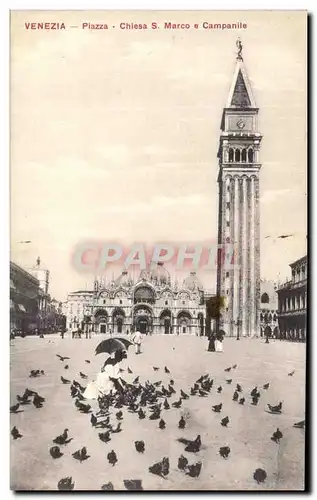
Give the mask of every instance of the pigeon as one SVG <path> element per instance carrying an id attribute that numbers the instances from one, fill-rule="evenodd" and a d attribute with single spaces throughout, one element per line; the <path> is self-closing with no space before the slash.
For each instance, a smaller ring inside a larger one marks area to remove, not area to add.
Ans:
<path id="1" fill-rule="evenodd" d="M 303 421 L 298 422 L 293 425 L 293 427 L 302 429 L 305 428 L 305 420 L 301 420 Z"/>
<path id="2" fill-rule="evenodd" d="M 132 491 L 136 491 L 143 490 L 142 484 L 142 480 L 136 479 L 132 479 L 134 480 L 123 480 L 124 485 L 126 489 Z"/>
<path id="3" fill-rule="evenodd" d="M 59 481 L 57 486 L 58 488 L 58 490 L 73 490 L 74 488 L 74 484 L 72 481 L 72 477 L 66 477 L 64 478 L 63 478 Z"/>
<path id="4" fill-rule="evenodd" d="M 258 390 L 257 386 L 253 388 L 250 394 L 252 398 L 253 397 L 258 395 Z"/>
<path id="5" fill-rule="evenodd" d="M 239 404 L 242 405 L 245 403 L 245 398 L 243 397 L 239 400 Z"/>
<path id="6" fill-rule="evenodd" d="M 168 475 L 169 471 L 169 461 L 168 457 L 164 457 L 161 462 L 159 462 L 149 467 L 149 472 L 160 476 L 164 476 Z"/>
<path id="7" fill-rule="evenodd" d="M 116 417 L 118 420 L 122 420 L 123 416 L 123 412 L 121 411 L 120 411 L 116 413 Z"/>
<path id="8" fill-rule="evenodd" d="M 237 367 L 237 364 L 236 364 L 231 367 L 234 369 L 238 368 Z"/>
<path id="9" fill-rule="evenodd" d="M 295 370 L 291 371 L 293 372 L 288 373 L 288 376 L 293 376 L 295 372 Z"/>
<path id="10" fill-rule="evenodd" d="M 226 417 L 225 417 L 221 420 L 221 424 L 223 427 L 227 427 L 228 423 L 229 423 L 229 419 L 227 415 Z"/>
<path id="11" fill-rule="evenodd" d="M 217 389 L 217 393 L 221 393 L 222 392 L 222 388 L 220 385 Z"/>
<path id="12" fill-rule="evenodd" d="M 159 428 L 162 430 L 164 430 L 166 426 L 166 424 L 164 420 L 162 418 L 159 423 Z"/>
<path id="13" fill-rule="evenodd" d="M 170 385 L 169 384 L 168 389 L 170 393 L 171 394 L 175 394 L 176 392 L 172 385 Z"/>
<path id="14" fill-rule="evenodd" d="M 113 449 L 112 451 L 107 454 L 107 458 L 109 462 L 112 466 L 114 466 L 118 460 L 117 457 L 117 456 Z"/>
<path id="15" fill-rule="evenodd" d="M 139 419 L 144 419 L 146 416 L 145 412 L 140 408 L 140 410 L 138 412 Z"/>
<path id="16" fill-rule="evenodd" d="M 231 449 L 227 446 L 223 447 L 220 447 L 219 452 L 219 453 L 221 457 L 227 459 L 229 455 L 231 450 L 229 450 Z"/>
<path id="17" fill-rule="evenodd" d="M 103 485 L 102 484 L 101 490 L 114 490 L 114 487 L 112 483 L 110 482 L 107 483 Z"/>
<path id="18" fill-rule="evenodd" d="M 267 390 L 269 388 L 270 384 L 268 383 L 267 383 L 263 385 L 263 389 Z"/>
<path id="19" fill-rule="evenodd" d="M 31 378 L 35 378 L 39 376 L 40 376 L 40 370 L 31 370 L 30 373 L 29 377 Z"/>
<path id="20" fill-rule="evenodd" d="M 165 365 L 164 369 L 165 373 L 168 373 L 169 375 L 170 371 Z"/>
<path id="21" fill-rule="evenodd" d="M 89 359 L 88 361 L 86 358 L 85 362 L 88 364 L 90 364 L 91 363 Z"/>
<path id="22" fill-rule="evenodd" d="M 282 432 L 281 432 L 278 427 L 277 429 L 273 434 L 271 438 L 271 440 L 277 443 L 278 445 L 280 441 L 280 440 L 283 436 Z"/>
<path id="23" fill-rule="evenodd" d="M 112 427 L 111 430 L 112 433 L 118 433 L 122 431 L 121 427 L 121 423 L 120 421 L 117 425 L 117 427 L 115 428 Z"/>
<path id="24" fill-rule="evenodd" d="M 134 442 L 136 451 L 140 453 L 144 453 L 145 449 L 145 445 L 144 441 L 140 440 L 142 441 L 136 441 Z"/>
<path id="25" fill-rule="evenodd" d="M 110 431 L 106 431 L 108 432 L 100 433 L 98 435 L 100 440 L 105 443 L 109 442 L 111 440 L 110 435 Z"/>
<path id="26" fill-rule="evenodd" d="M 172 403 L 172 406 L 176 408 L 180 408 L 182 404 L 182 398 L 181 398 L 177 401 Z"/>
<path id="27" fill-rule="evenodd" d="M 222 408 L 222 403 L 220 403 L 220 404 L 212 406 L 212 410 L 215 412 L 220 412 Z"/>
<path id="28" fill-rule="evenodd" d="M 207 392 L 200 389 L 197 391 L 199 392 L 199 396 L 201 397 L 205 397 L 209 394 Z"/>
<path id="29" fill-rule="evenodd" d="M 16 426 L 14 426 L 11 431 L 11 434 L 14 440 L 19 439 L 17 438 L 22 438 L 23 436 L 18 430 Z"/>
<path id="30" fill-rule="evenodd" d="M 63 362 L 66 360 L 67 360 L 71 359 L 69 357 L 65 357 L 61 356 L 58 354 L 55 355 Z"/>
<path id="31" fill-rule="evenodd" d="M 193 441 L 182 438 L 179 438 L 178 441 L 186 445 L 185 450 L 185 451 L 192 452 L 197 452 L 200 450 L 201 444 L 201 438 L 199 434 L 196 439 Z"/>
<path id="32" fill-rule="evenodd" d="M 182 416 L 180 420 L 179 419 L 178 428 L 180 429 L 184 429 L 186 425 L 186 422 L 183 416 Z"/>
<path id="33" fill-rule="evenodd" d="M 129 366 L 127 370 L 129 374 L 132 374 L 133 372 L 130 368 Z"/>
<path id="34" fill-rule="evenodd" d="M 242 386 L 241 385 L 237 383 L 236 387 L 236 391 L 238 392 L 242 392 Z"/>
<path id="35" fill-rule="evenodd" d="M 17 400 L 21 405 L 25 405 L 30 403 L 29 396 L 29 394 L 26 390 L 22 396 L 18 395 L 16 396 Z"/>
<path id="36" fill-rule="evenodd" d="M 165 399 L 165 400 L 163 404 L 165 410 L 166 408 L 166 410 L 171 408 L 170 407 L 170 406 L 166 398 Z"/>
<path id="37" fill-rule="evenodd" d="M 70 380 L 65 379 L 62 375 L 61 377 L 60 377 L 63 384 L 70 384 L 71 383 Z"/>
<path id="38" fill-rule="evenodd" d="M 281 413 L 282 407 L 282 403 L 281 401 L 278 405 L 274 406 L 273 406 L 269 404 L 267 405 L 269 409 L 272 413 Z"/>
<path id="39" fill-rule="evenodd" d="M 199 477 L 201 471 L 202 465 L 201 461 L 196 463 L 188 466 L 186 471 L 185 473 L 191 477 Z"/>
<path id="40" fill-rule="evenodd" d="M 156 420 L 160 418 L 160 412 L 161 414 L 160 410 L 155 410 L 149 417 L 150 420 Z"/>
<path id="41" fill-rule="evenodd" d="M 63 456 L 63 453 L 61 453 L 60 448 L 58 446 L 54 446 L 50 448 L 50 455 L 51 455 L 53 459 L 57 459 Z"/>
<path id="42" fill-rule="evenodd" d="M 231 371 L 231 367 L 229 367 L 223 370 L 226 372 L 230 372 Z"/>
<path id="43" fill-rule="evenodd" d="M 96 416 L 93 414 L 92 413 L 90 420 L 92 427 L 95 427 L 98 421 Z"/>
<path id="44" fill-rule="evenodd" d="M 73 385 L 79 389 L 79 390 L 83 392 L 85 391 L 85 387 L 83 387 L 80 383 L 75 380 L 73 380 Z"/>
<path id="45" fill-rule="evenodd" d="M 260 468 L 259 468 L 257 469 L 256 469 L 253 475 L 254 480 L 259 484 L 260 483 L 264 482 L 267 477 L 267 475 L 266 471 Z"/>
<path id="46" fill-rule="evenodd" d="M 159 367 L 153 366 L 153 370 L 156 371 L 160 370 L 159 369 Z"/>
<path id="47" fill-rule="evenodd" d="M 188 463 L 188 459 L 182 455 L 181 455 L 178 460 L 178 469 L 183 470 L 187 467 Z"/>
<path id="48" fill-rule="evenodd" d="M 189 399 L 189 397 L 181 388 L 180 393 L 182 398 L 185 399 Z"/>
<path id="49" fill-rule="evenodd" d="M 82 449 L 75 451 L 77 452 L 72 453 L 73 458 L 80 461 L 80 463 L 85 460 L 86 460 L 91 456 L 87 455 L 87 451 L 86 447 L 83 447 Z"/>
<path id="50" fill-rule="evenodd" d="M 81 372 L 79 372 L 80 377 L 83 379 L 87 379 L 89 377 L 87 375 Z"/>
<path id="51" fill-rule="evenodd" d="M 46 399 L 37 394 L 35 394 L 33 400 L 33 404 L 36 408 L 40 408 L 43 407 L 43 403 L 45 400 Z"/>
<path id="52" fill-rule="evenodd" d="M 233 395 L 233 396 L 232 400 L 235 401 L 237 401 L 239 398 L 239 394 L 236 390 Z"/>
<path id="53" fill-rule="evenodd" d="M 65 365 L 64 368 L 65 369 L 67 369 L 65 370 L 69 369 L 69 365 Z"/>
<path id="54" fill-rule="evenodd" d="M 255 406 L 258 404 L 259 398 L 255 396 L 252 397 L 252 402 L 251 404 Z"/>
<path id="55" fill-rule="evenodd" d="M 55 438 L 54 440 L 53 438 L 53 442 L 57 444 L 62 445 L 67 444 L 68 440 L 68 429 L 65 429 L 63 433 Z"/>
<path id="56" fill-rule="evenodd" d="M 20 405 L 18 402 L 17 404 L 10 407 L 10 413 L 17 413 L 20 406 Z"/>
<path id="57" fill-rule="evenodd" d="M 133 382 L 133 384 L 137 384 L 139 381 L 139 376 L 135 378 Z"/>
<path id="58" fill-rule="evenodd" d="M 90 413 L 91 407 L 89 404 L 86 404 L 82 403 L 78 400 L 76 400 L 75 403 L 75 405 L 80 412 L 83 413 Z"/>
<path id="59" fill-rule="evenodd" d="M 227 384 L 231 384 L 232 383 L 232 379 L 228 379 L 226 380 Z"/>
<path id="60" fill-rule="evenodd" d="M 170 380 L 170 385 L 174 385 L 174 380 Z"/>

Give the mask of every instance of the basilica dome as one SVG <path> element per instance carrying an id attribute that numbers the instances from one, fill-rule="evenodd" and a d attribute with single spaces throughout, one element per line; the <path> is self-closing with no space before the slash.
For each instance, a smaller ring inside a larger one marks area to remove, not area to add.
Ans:
<path id="1" fill-rule="evenodd" d="M 194 290 L 196 289 L 201 290 L 204 288 L 203 287 L 200 281 L 197 276 L 196 272 L 192 271 L 188 277 L 184 280 L 183 284 L 184 288 L 186 288 L 190 290 Z"/>

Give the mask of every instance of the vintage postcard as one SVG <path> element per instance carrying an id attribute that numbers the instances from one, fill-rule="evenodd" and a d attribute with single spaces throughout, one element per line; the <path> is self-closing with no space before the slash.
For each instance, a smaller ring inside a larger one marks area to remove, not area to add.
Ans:
<path id="1" fill-rule="evenodd" d="M 11 107 L 10 397 L 11 489 L 19 491 L 82 490 L 209 491 L 299 491 L 305 489 L 305 411 L 307 274 L 307 11 L 11 11 L 10 85 Z"/>

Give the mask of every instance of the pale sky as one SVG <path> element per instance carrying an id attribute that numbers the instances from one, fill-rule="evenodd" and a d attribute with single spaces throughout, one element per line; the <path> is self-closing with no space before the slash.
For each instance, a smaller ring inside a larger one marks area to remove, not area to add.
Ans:
<path id="1" fill-rule="evenodd" d="M 269 11 L 239 12 L 72 12 L 16 12 L 11 14 L 11 227 L 12 259 L 26 267 L 34 264 L 38 254 L 51 273 L 51 294 L 64 301 L 68 293 L 91 284 L 92 276 L 78 274 L 70 263 L 74 247 L 82 240 L 94 239 L 124 242 L 186 241 L 190 243 L 217 239 L 218 210 L 217 157 L 222 109 L 226 104 L 235 66 L 237 36 L 241 36 L 245 64 L 259 111 L 259 129 L 263 136 L 260 158 L 262 165 L 260 177 L 261 205 L 261 277 L 276 280 L 279 272 L 282 279 L 290 275 L 288 264 L 306 253 L 307 190 L 306 185 L 306 12 Z M 119 30 L 119 22 L 149 23 L 153 21 L 164 22 L 212 23 L 247 22 L 246 30 L 135 30 Z M 66 31 L 34 31 L 25 29 L 24 22 L 65 21 Z M 86 22 L 108 23 L 110 29 L 93 31 L 68 27 Z M 215 289 L 216 277 L 209 275 L 206 286 Z M 294 234 L 290 239 L 275 239 L 280 234 Z M 18 243 L 30 239 L 30 244 Z"/>

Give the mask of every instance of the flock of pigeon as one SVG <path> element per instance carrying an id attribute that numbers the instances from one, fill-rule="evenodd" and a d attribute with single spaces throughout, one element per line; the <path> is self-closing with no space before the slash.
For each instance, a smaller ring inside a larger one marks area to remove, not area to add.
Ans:
<path id="1" fill-rule="evenodd" d="M 211 393 L 214 386 L 214 381 L 209 374 L 201 376 L 186 393 L 182 388 L 177 395 L 174 379 L 170 379 L 165 385 L 160 381 L 152 383 L 148 380 L 141 384 L 138 375 L 131 384 L 122 380 L 125 389 L 120 393 L 106 395 L 98 399 L 99 410 L 94 412 L 90 404 L 86 403 L 83 394 L 85 387 L 75 380 L 71 381 L 61 376 L 61 383 L 69 386 L 75 408 L 81 413 L 90 415 L 90 424 L 98 433 L 99 440 L 105 443 L 109 443 L 114 435 L 123 431 L 122 424 L 124 417 L 123 409 L 133 414 L 140 420 L 147 418 L 152 421 L 157 420 L 159 429 L 163 431 L 166 427 L 163 413 L 173 408 L 181 408 L 184 401 L 194 397 L 207 398 Z M 38 409 L 45 403 L 45 399 L 36 392 L 27 388 L 21 396 L 17 394 L 17 403 L 10 408 L 11 413 L 23 412 L 22 407 L 32 404 Z M 258 387 L 254 387 L 249 393 L 243 392 L 241 384 L 237 383 L 231 399 L 241 406 L 250 401 L 250 405 L 257 405 L 261 397 L 261 393 Z M 190 477 L 199 478 L 203 465 L 202 461 L 192 462 L 181 453 L 178 459 L 177 466 L 178 470 Z M 63 451 L 73 438 L 69 437 L 69 430 L 65 429 L 60 435 L 53 439 L 49 452 L 53 460 L 59 459 L 64 455 Z M 159 461 L 148 467 L 148 472 L 166 479 L 170 472 L 170 458 L 166 456 Z M 184 446 L 183 451 L 195 455 L 200 449 L 202 445 L 201 435 L 197 435 L 195 439 L 180 438 L 176 440 Z M 60 479 L 57 485 L 57 490 L 74 490 L 75 484 L 71 476 Z M 141 479 L 128 479 L 123 481 L 126 490 L 143 490 Z M 72 457 L 81 463 L 90 458 L 86 446 L 72 453 Z M 256 483 L 262 483 L 268 478 L 265 469 L 257 468 L 253 473 L 253 478 Z M 107 459 L 110 465 L 115 466 L 119 460 L 116 453 L 112 448 L 107 454 Z M 282 413 L 282 401 L 275 405 L 267 405 L 267 412 L 274 414 Z M 219 448 L 218 453 L 225 460 L 229 458 L 231 451 L 230 447 L 226 445 Z M 135 452 L 143 454 L 146 448 L 145 442 L 140 440 L 134 442 Z M 270 438 L 278 445 L 284 435 L 278 427 Z M 188 416 L 186 414 L 179 417 L 178 428 L 182 430 L 186 428 Z M 16 440 L 24 437 L 15 425 L 11 431 L 12 438 Z M 30 378 L 45 376 L 44 370 L 31 370 Z M 212 405 L 212 411 L 216 413 L 222 413 L 223 403 Z M 227 415 L 220 420 L 221 427 L 227 427 L 231 421 Z M 114 490 L 113 484 L 109 482 L 101 486 L 101 490 Z M 305 428 L 305 421 L 294 423 L 294 427 Z M 228 373 L 236 369 L 237 364 L 224 369 Z M 69 357 L 57 355 L 61 362 L 68 361 Z M 80 377 L 83 381 L 88 378 L 85 373 L 79 372 Z M 265 383 L 262 388 L 265 392 L 269 389 L 270 383 Z M 222 394 L 223 388 L 220 384 L 216 389 L 218 394 Z M 233 379 L 227 378 L 224 384 L 231 385 Z M 165 365 L 164 374 L 170 374 L 170 370 Z M 161 369 L 154 365 L 153 370 L 157 372 Z M 127 373 L 132 374 L 132 370 L 128 366 Z M 66 364 L 63 369 L 68 370 L 70 365 Z M 287 375 L 294 376 L 294 371 Z M 89 364 L 89 360 L 84 361 Z M 111 418 L 116 420 L 111 422 Z"/>

